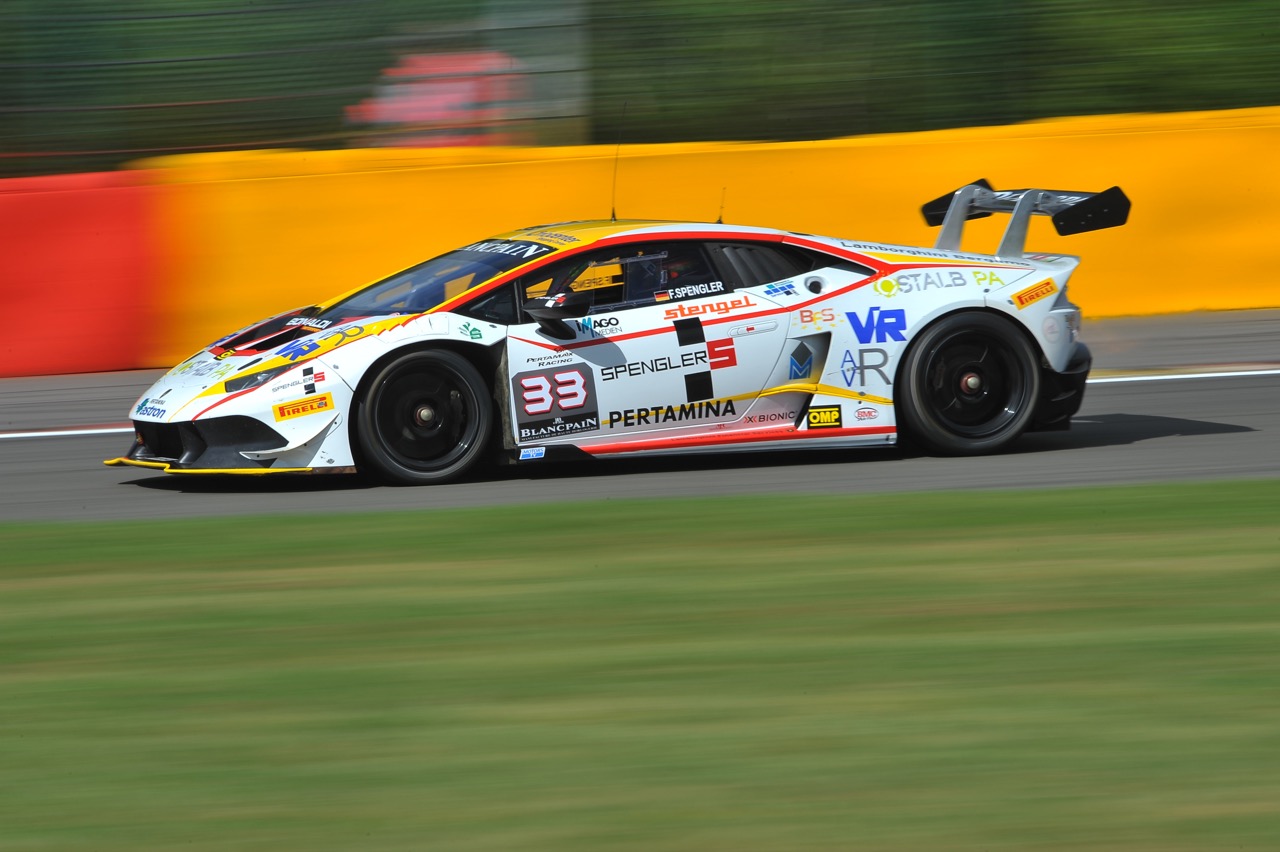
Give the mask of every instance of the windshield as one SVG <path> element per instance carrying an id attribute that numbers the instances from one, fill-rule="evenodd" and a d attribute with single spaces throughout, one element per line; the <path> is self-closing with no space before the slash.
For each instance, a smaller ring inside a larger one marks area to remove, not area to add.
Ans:
<path id="1" fill-rule="evenodd" d="M 447 253 L 392 276 L 352 295 L 324 311 L 319 318 L 332 320 L 368 316 L 421 313 L 437 306 L 474 286 L 553 250 L 550 246 L 524 241 L 489 240 Z"/>

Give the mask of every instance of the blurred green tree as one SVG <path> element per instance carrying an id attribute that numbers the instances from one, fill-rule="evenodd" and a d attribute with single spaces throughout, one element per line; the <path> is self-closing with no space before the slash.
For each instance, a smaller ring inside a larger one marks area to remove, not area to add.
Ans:
<path id="1" fill-rule="evenodd" d="M 535 53 L 531 74 L 586 70 L 587 86 L 571 82 L 572 97 L 561 96 L 586 141 L 790 140 L 999 123 L 1076 114 L 1233 108 L 1280 103 L 1280 6 L 1272 0 L 1220 0 L 1212 4 L 1182 0 L 1048 0 L 1026 5 L 994 0 L 798 0 L 785 4 L 753 0 L 542 0 L 485 0 L 480 5 L 462 0 L 100 0 L 5 0 L 0 7 L 0 176 L 105 168 L 154 153 L 267 147 L 339 147 L 367 139 L 348 123 L 343 108 L 369 96 L 381 72 L 406 50 L 436 50 L 459 44 Z M 549 30 L 535 15 L 551 13 L 571 29 Z"/>

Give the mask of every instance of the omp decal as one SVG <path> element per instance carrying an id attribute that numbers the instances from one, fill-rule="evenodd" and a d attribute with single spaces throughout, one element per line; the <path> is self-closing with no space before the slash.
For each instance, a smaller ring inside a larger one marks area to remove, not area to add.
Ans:
<path id="1" fill-rule="evenodd" d="M 1057 289 L 1053 279 L 1047 279 L 1039 283 L 1014 294 L 1012 300 L 1019 310 L 1055 294 Z"/>
<path id="2" fill-rule="evenodd" d="M 282 421 L 330 409 L 335 405 L 331 393 L 326 393 L 321 396 L 301 399 L 279 404 L 273 406 L 273 413 L 276 421 Z"/>
<path id="3" fill-rule="evenodd" d="M 827 405 L 825 406 L 813 406 L 808 411 L 806 419 L 809 429 L 842 428 L 842 407 L 838 405 Z"/>

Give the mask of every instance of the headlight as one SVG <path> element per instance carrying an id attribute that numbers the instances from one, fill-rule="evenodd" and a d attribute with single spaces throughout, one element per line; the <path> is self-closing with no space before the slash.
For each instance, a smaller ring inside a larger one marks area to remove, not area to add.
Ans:
<path id="1" fill-rule="evenodd" d="M 239 377 L 227 380 L 225 384 L 226 392 L 231 393 L 256 388 L 266 383 L 275 377 L 291 369 L 297 365 L 289 364 L 280 366 Z"/>

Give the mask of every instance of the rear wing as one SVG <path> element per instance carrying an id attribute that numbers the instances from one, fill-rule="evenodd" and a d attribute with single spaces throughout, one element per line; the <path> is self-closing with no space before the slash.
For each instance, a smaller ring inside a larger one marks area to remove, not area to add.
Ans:
<path id="1" fill-rule="evenodd" d="M 995 254 L 1000 257 L 1019 258 L 1023 256 L 1029 220 L 1032 215 L 1050 215 L 1058 233 L 1064 236 L 1126 224 L 1131 202 L 1117 185 L 1098 193 L 1027 189 L 996 191 L 984 178 L 973 183 L 925 204 L 921 209 L 929 226 L 943 226 L 934 247 L 941 250 L 959 251 L 965 221 L 989 216 L 995 212 L 1011 213 L 1011 218 Z"/>

